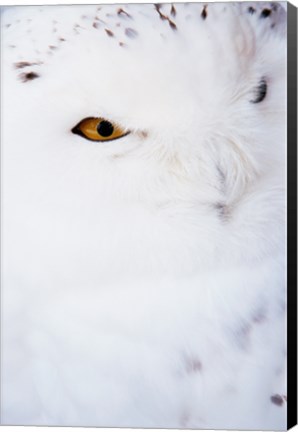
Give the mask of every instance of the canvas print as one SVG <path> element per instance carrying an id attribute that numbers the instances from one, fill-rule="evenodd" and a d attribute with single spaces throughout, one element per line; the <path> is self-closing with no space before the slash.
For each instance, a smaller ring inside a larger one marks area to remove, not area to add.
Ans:
<path id="1" fill-rule="evenodd" d="M 6 7 L 1 9 L 1 130 L 2 196 L 1 423 L 7 425 L 84 426 L 112 427 L 279 430 L 287 428 L 286 347 L 286 269 L 285 265 L 286 201 L 286 94 L 287 4 L 283 2 L 197 3 Z"/>

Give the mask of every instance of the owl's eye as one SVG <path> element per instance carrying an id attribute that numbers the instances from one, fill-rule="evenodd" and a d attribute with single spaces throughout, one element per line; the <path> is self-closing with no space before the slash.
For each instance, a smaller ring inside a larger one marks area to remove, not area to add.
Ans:
<path id="1" fill-rule="evenodd" d="M 102 118 L 98 118 L 90 117 L 91 118 L 86 118 L 79 122 L 71 131 L 75 134 L 79 135 L 89 140 L 94 141 L 109 141 L 117 139 L 125 136 L 130 132 L 125 130 L 124 130 L 114 123 Z"/>

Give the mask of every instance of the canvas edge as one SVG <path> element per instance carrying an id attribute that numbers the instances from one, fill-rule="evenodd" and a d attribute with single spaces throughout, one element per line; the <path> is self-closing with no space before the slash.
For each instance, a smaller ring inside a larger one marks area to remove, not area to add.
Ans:
<path id="1" fill-rule="evenodd" d="M 287 423 L 288 430 L 297 424 L 297 8 L 288 2 L 287 15 L 287 79 L 287 166 L 287 260 L 288 264 L 287 273 L 288 278 L 287 285 L 287 298 L 288 302 L 287 321 L 287 342 L 288 347 L 287 368 L 288 400 Z"/>

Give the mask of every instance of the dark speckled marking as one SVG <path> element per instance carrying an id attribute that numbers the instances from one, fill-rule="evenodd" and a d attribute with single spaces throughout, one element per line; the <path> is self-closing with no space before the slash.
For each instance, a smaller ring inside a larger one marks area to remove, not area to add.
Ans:
<path id="1" fill-rule="evenodd" d="M 96 29 L 98 29 L 100 26 L 101 25 L 97 22 L 95 22 L 91 25 Z"/>
<path id="2" fill-rule="evenodd" d="M 114 37 L 114 33 L 110 30 L 109 29 L 105 29 L 105 31 L 109 37 Z"/>
<path id="3" fill-rule="evenodd" d="M 118 15 L 123 17 L 124 16 L 128 18 L 132 18 L 130 14 L 125 11 L 124 9 L 120 8 L 117 10 L 117 13 Z"/>
<path id="4" fill-rule="evenodd" d="M 248 8 L 248 13 L 253 14 L 256 12 L 256 9 L 251 6 L 249 7 Z"/>
<path id="5" fill-rule="evenodd" d="M 271 402 L 275 405 L 278 406 L 282 406 L 284 402 L 284 400 L 281 395 L 275 394 L 270 397 Z"/>
<path id="6" fill-rule="evenodd" d="M 23 61 L 19 61 L 21 62 L 18 62 L 14 64 L 15 68 L 20 69 L 31 66 L 41 64 L 39 63 L 35 63 Z"/>
<path id="7" fill-rule="evenodd" d="M 176 15 L 176 10 L 173 4 L 171 7 L 170 15 L 171 14 L 174 18 Z"/>
<path id="8" fill-rule="evenodd" d="M 173 30 L 177 30 L 177 27 L 175 23 L 167 16 L 163 14 L 160 10 L 162 5 L 160 4 L 154 4 L 155 8 L 158 13 L 161 20 L 167 20 L 170 26 Z"/>
<path id="9" fill-rule="evenodd" d="M 260 18 L 266 18 L 270 16 L 271 14 L 271 9 L 266 9 L 268 8 L 264 9 L 263 9 L 260 15 Z"/>
<path id="10" fill-rule="evenodd" d="M 207 11 L 207 5 L 204 5 L 203 9 L 201 13 L 201 16 L 204 21 L 206 19 L 208 14 Z"/>
<path id="11" fill-rule="evenodd" d="M 263 77 L 262 77 L 258 86 L 256 89 L 256 98 L 250 101 L 252 103 L 258 103 L 262 102 L 265 98 L 267 93 L 267 83 L 265 78 Z"/>
<path id="12" fill-rule="evenodd" d="M 167 17 L 159 10 L 161 9 L 161 5 L 160 4 L 156 4 L 154 5 L 157 12 L 158 12 L 159 16 L 162 20 L 167 20 Z"/>
<path id="13" fill-rule="evenodd" d="M 49 48 L 52 50 L 56 50 L 57 48 L 57 47 L 53 45 L 49 45 Z"/>
<path id="14" fill-rule="evenodd" d="M 137 37 L 138 35 L 138 34 L 134 29 L 130 28 L 126 28 L 125 31 L 125 35 L 130 38 L 133 39 Z"/>
<path id="15" fill-rule="evenodd" d="M 26 82 L 31 81 L 39 77 L 40 75 L 34 72 L 29 72 L 27 73 L 23 73 L 19 76 L 22 81 L 22 82 Z"/>
<path id="16" fill-rule="evenodd" d="M 177 30 L 177 26 L 176 25 L 173 21 L 168 18 L 168 21 L 170 26 L 173 30 Z"/>

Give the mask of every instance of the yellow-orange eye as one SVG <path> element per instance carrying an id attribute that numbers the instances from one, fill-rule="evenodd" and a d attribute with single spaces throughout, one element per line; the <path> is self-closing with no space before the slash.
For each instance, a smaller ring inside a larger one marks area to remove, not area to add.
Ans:
<path id="1" fill-rule="evenodd" d="M 89 140 L 96 141 L 108 141 L 117 139 L 123 137 L 129 133 L 121 128 L 117 125 L 105 119 L 101 118 L 97 118 L 89 117 L 91 118 L 86 118 L 79 122 L 71 131 L 75 134 L 77 134 Z"/>

